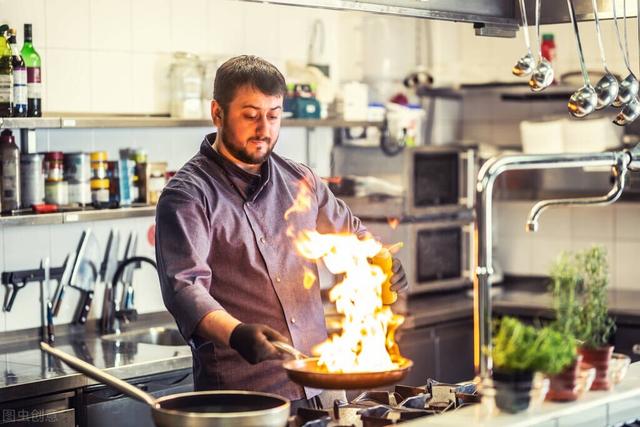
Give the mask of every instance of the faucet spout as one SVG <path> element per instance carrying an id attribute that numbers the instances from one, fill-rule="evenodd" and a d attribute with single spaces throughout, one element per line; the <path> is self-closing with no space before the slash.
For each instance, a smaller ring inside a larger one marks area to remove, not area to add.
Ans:
<path id="1" fill-rule="evenodd" d="M 535 204 L 530 211 L 525 228 L 527 232 L 536 232 L 539 228 L 539 219 L 543 211 L 550 207 L 567 206 L 605 206 L 613 203 L 619 199 L 623 192 L 625 186 L 628 169 L 621 156 L 616 165 L 612 167 L 612 174 L 615 180 L 614 184 L 608 193 L 602 196 L 578 198 L 552 199 L 540 201 Z"/>

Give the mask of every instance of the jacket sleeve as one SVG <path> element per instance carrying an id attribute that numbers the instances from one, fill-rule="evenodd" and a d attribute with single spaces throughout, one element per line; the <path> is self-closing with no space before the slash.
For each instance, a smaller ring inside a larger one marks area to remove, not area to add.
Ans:
<path id="1" fill-rule="evenodd" d="M 313 184 L 318 205 L 318 216 L 316 221 L 317 231 L 321 233 L 328 233 L 347 232 L 354 233 L 361 238 L 367 236 L 367 230 L 359 218 L 354 215 L 344 201 L 335 197 L 325 182 L 320 179 L 310 168 L 307 168 L 310 175 L 310 179 Z"/>
<path id="2" fill-rule="evenodd" d="M 156 255 L 160 285 L 165 306 L 175 319 L 182 335 L 187 341 L 191 340 L 198 324 L 205 315 L 212 311 L 223 309 L 210 293 L 212 274 L 208 261 L 211 250 L 209 220 L 201 201 L 186 192 L 173 188 L 165 188 L 156 208 Z"/>

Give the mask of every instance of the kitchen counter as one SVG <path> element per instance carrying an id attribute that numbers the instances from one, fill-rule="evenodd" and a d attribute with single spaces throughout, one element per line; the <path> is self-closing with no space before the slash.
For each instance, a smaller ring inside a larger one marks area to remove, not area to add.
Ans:
<path id="1" fill-rule="evenodd" d="M 87 333 L 56 337 L 56 347 L 70 354 L 74 355 L 119 378 L 127 379 L 192 367 L 192 358 L 190 349 L 187 345 L 177 346 L 169 346 L 105 339 L 96 334 Z M 37 338 L 21 344 L 6 345 L 0 348 L 0 368 L 4 374 L 0 379 L 0 402 L 8 401 L 43 394 L 43 390 L 49 393 L 80 388 L 96 382 L 70 368 L 63 363 L 41 351 Z M 175 328 L 175 324 L 166 322 L 164 325 L 158 324 L 153 325 Z"/>
<path id="2" fill-rule="evenodd" d="M 490 426 L 498 427 L 503 426 L 519 427 L 530 426 L 550 426 L 591 425 L 596 426 L 613 425 L 640 417 L 640 362 L 631 365 L 627 374 L 623 381 L 610 391 L 595 391 L 587 392 L 585 396 L 576 402 L 567 403 L 545 402 L 538 406 L 517 414 L 510 414 L 502 413 L 493 406 L 491 402 L 484 402 L 478 405 L 472 406 L 439 416 L 425 418 L 402 424 L 407 427 L 418 426 Z"/>

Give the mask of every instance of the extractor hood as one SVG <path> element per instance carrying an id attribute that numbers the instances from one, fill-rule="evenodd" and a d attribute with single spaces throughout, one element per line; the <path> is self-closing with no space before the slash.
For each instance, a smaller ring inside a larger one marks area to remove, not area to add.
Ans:
<path id="1" fill-rule="evenodd" d="M 275 4 L 367 12 L 439 20 L 473 23 L 478 35 L 509 37 L 514 37 L 520 22 L 518 0 L 346 0 L 247 0 Z M 552 0 L 542 2 L 541 19 L 541 24 L 550 24 L 570 22 L 566 0 Z M 573 0 L 578 20 L 593 20 L 592 4 L 591 0 Z M 601 20 L 613 18 L 612 8 L 615 0 L 597 0 Z M 534 22 L 534 14 L 535 0 L 525 0 L 527 7 L 528 22 Z M 627 6 L 627 16 L 636 16 L 637 10 L 636 1 L 630 0 Z M 622 16 L 622 1 L 617 1 L 616 5 L 619 16 Z"/>

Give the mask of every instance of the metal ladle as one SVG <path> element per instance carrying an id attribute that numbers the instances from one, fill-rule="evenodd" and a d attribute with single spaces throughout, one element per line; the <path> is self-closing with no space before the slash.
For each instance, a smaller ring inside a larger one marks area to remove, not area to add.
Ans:
<path id="1" fill-rule="evenodd" d="M 553 83 L 554 75 L 554 71 L 550 63 L 542 55 L 541 45 L 542 43 L 540 31 L 540 18 L 541 0 L 536 0 L 536 24 L 538 44 L 539 49 L 538 52 L 539 61 L 533 72 L 529 81 L 529 85 L 532 91 L 537 92 L 541 91 Z"/>
<path id="2" fill-rule="evenodd" d="M 626 125 L 636 120 L 640 115 L 640 100 L 637 94 L 629 103 L 625 105 L 623 109 L 621 110 L 613 121 L 614 124 L 622 126 Z M 637 0 L 637 10 L 640 12 L 640 0 Z M 638 27 L 638 39 L 640 44 L 640 27 Z M 640 13 L 638 13 L 637 17 L 638 21 L 638 25 L 640 25 Z"/>
<path id="3" fill-rule="evenodd" d="M 623 46 L 620 35 L 615 4 L 613 8 L 614 23 L 616 30 L 617 38 L 619 46 L 623 54 L 624 61 L 630 75 L 620 82 L 618 95 L 612 104 L 616 107 L 620 107 L 632 101 L 632 100 L 638 93 L 639 83 L 630 66 L 628 56 L 628 42 L 627 38 L 626 11 L 626 0 L 624 0 L 623 3 L 624 30 L 625 30 L 625 45 Z"/>
<path id="4" fill-rule="evenodd" d="M 525 42 L 527 49 L 527 53 L 519 59 L 516 63 L 512 68 L 512 72 L 514 75 L 519 77 L 528 75 L 532 73 L 535 67 L 535 61 L 531 51 L 527 20 L 525 7 L 524 0 L 519 0 L 523 24 L 523 29 Z"/>
<path id="5" fill-rule="evenodd" d="M 578 51 L 580 64 L 584 82 L 584 85 L 572 95 L 568 103 L 568 108 L 571 115 L 578 118 L 584 117 L 594 111 L 597 103 L 597 95 L 593 87 L 590 82 L 584 59 L 583 51 L 580 38 L 576 15 L 572 0 L 566 0 L 574 30 Z"/>
<path id="6" fill-rule="evenodd" d="M 603 45 L 597 6 L 596 0 L 592 0 L 597 38 L 600 52 L 601 59 L 606 74 L 599 80 L 595 86 L 595 90 L 598 98 L 596 109 L 599 110 L 609 106 L 617 97 L 619 89 L 619 85 L 617 80 L 609 70 L 606 62 L 604 46 Z M 615 8 L 615 1 L 614 3 L 614 10 Z"/>

